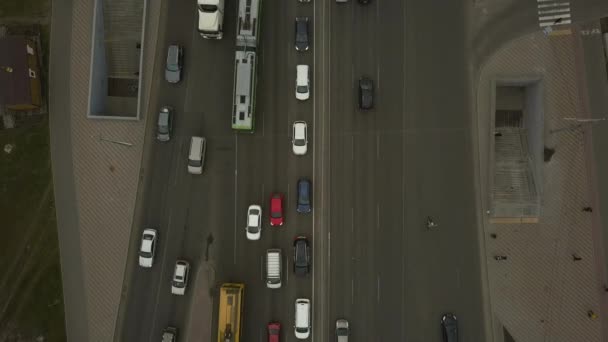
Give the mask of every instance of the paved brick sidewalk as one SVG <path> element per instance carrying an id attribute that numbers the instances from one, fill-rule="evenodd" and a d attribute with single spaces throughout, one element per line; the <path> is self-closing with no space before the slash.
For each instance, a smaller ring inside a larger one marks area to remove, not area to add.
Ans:
<path id="1" fill-rule="evenodd" d="M 142 106 L 142 120 L 136 121 L 91 120 L 87 116 L 93 8 L 94 0 L 74 1 L 71 5 L 58 2 L 53 4 L 53 22 L 62 21 L 71 27 L 71 37 L 66 29 L 66 35 L 60 38 L 68 40 L 71 51 L 57 51 L 63 44 L 53 43 L 51 57 L 51 107 L 56 111 L 50 113 L 54 176 L 60 187 L 56 188 L 58 222 L 66 304 L 66 324 L 70 341 L 113 341 L 125 273 L 125 268 L 140 176 L 144 141 L 152 135 L 146 133 L 148 105 L 144 102 Z M 144 57 L 155 55 L 160 2 L 149 1 L 147 12 L 147 31 L 144 42 Z M 144 67 L 142 97 L 148 99 L 151 89 L 151 75 L 154 62 L 144 58 Z M 110 143 L 106 140 L 124 141 L 133 145 L 127 146 Z M 68 73 L 67 80 L 60 76 Z"/>
<path id="2" fill-rule="evenodd" d="M 502 224 L 489 224 L 486 217 L 484 236 L 487 270 L 495 334 L 500 335 L 503 325 L 517 341 L 588 342 L 601 341 L 601 320 L 588 317 L 588 310 L 604 315 L 599 309 L 601 280 L 596 272 L 591 213 L 580 210 L 589 204 L 588 176 L 583 131 L 579 128 L 558 130 L 572 124 L 562 119 L 582 112 L 578 83 L 574 35 L 546 36 L 541 33 L 535 33 L 511 42 L 490 59 L 481 71 L 477 99 L 480 142 L 489 141 L 493 126 L 490 120 L 493 82 L 501 79 L 518 80 L 534 78 L 541 79 L 544 96 L 543 105 L 545 133 L 544 137 L 545 145 L 556 150 L 550 161 L 543 164 L 541 207 L 538 223 Z M 489 191 L 488 176 L 492 169 L 488 167 L 491 144 L 480 143 L 480 156 L 482 168 L 482 193 L 485 199 Z M 494 254 L 507 255 L 507 261 L 494 261 Z M 582 259 L 574 261 L 573 254 Z M 486 200 L 484 208 L 490 207 Z M 496 239 L 489 235 L 496 234 Z"/>

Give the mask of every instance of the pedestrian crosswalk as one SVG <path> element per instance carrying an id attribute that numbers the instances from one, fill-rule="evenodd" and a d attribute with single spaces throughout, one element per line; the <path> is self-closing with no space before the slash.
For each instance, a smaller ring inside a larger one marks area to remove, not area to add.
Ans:
<path id="1" fill-rule="evenodd" d="M 566 25 L 571 23 L 570 7 L 570 1 L 548 0 L 537 0 L 538 10 L 539 27 L 544 28 L 550 26 L 562 25 Z"/>

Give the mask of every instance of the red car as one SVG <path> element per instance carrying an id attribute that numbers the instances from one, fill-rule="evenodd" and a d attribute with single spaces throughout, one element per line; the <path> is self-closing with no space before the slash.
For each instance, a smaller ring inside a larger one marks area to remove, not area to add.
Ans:
<path id="1" fill-rule="evenodd" d="M 283 213 L 283 202 L 284 196 L 280 193 L 273 193 L 271 197 L 270 204 L 270 226 L 282 226 L 284 222 Z"/>
<path id="2" fill-rule="evenodd" d="M 281 326 L 281 324 L 277 322 L 271 322 L 267 324 L 268 336 L 268 341 L 271 342 L 279 342 L 279 338 Z"/>

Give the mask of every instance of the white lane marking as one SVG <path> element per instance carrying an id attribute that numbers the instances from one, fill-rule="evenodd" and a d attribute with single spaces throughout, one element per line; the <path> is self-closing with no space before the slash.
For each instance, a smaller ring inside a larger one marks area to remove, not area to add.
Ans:
<path id="1" fill-rule="evenodd" d="M 540 23 L 539 26 L 542 27 L 553 26 L 558 25 L 551 22 L 542 22 L 544 23 Z M 571 24 L 571 20 L 563 20 L 558 24 L 561 25 Z"/>
<path id="2" fill-rule="evenodd" d="M 288 211 L 287 210 L 289 207 L 291 202 L 290 201 L 290 190 L 291 188 L 288 182 L 287 187 L 287 199 L 285 204 L 285 208 L 284 211 Z"/>
<path id="3" fill-rule="evenodd" d="M 285 265 L 286 282 L 287 286 L 289 283 L 289 257 L 286 253 L 285 263 L 286 267 Z"/>
<path id="4" fill-rule="evenodd" d="M 354 209 L 355 208 L 351 207 L 351 235 L 354 234 Z"/>
<path id="5" fill-rule="evenodd" d="M 376 84 L 377 82 L 377 88 L 380 89 L 380 65 L 377 65 L 377 79 Z"/>
<path id="6" fill-rule="evenodd" d="M 234 209 L 233 207 L 234 213 L 234 226 L 233 249 L 233 262 L 235 266 L 237 263 L 237 250 L 236 246 L 237 226 L 237 209 L 238 187 L 238 135 L 235 135 L 235 159 L 234 182 Z"/>
<path id="7" fill-rule="evenodd" d="M 376 223 L 376 227 L 379 231 L 380 227 L 380 206 L 381 205 L 377 204 L 377 213 L 376 218 L 377 218 Z"/>
<path id="8" fill-rule="evenodd" d="M 561 13 L 565 13 L 564 12 L 568 13 L 570 9 L 569 8 L 557 9 L 541 10 L 539 7 L 538 13 L 541 14 Z"/>
<path id="9" fill-rule="evenodd" d="M 264 112 L 261 113 L 262 121 L 262 135 L 264 138 L 265 134 L 265 116 Z"/>
<path id="10" fill-rule="evenodd" d="M 354 67 L 354 64 L 351 64 L 351 88 L 354 89 L 355 85 Z"/>
<path id="11" fill-rule="evenodd" d="M 260 256 L 260 278 L 263 282 L 264 281 L 264 277 L 263 273 L 264 273 L 263 269 L 264 261 L 264 256 L 262 256 L 264 255 Z"/>
<path id="12" fill-rule="evenodd" d="M 355 161 L 354 160 L 354 143 L 355 145 L 354 135 L 352 135 L 351 138 L 351 160 Z"/>
<path id="13" fill-rule="evenodd" d="M 354 278 L 351 278 L 351 305 L 354 305 Z"/>
<path id="14" fill-rule="evenodd" d="M 570 18 L 570 14 L 569 13 L 567 14 L 559 15 L 541 16 L 538 18 L 543 21 L 549 20 L 562 19 Z"/>
<path id="15" fill-rule="evenodd" d="M 265 190 L 265 183 L 262 183 L 262 189 L 261 198 L 260 202 L 259 202 L 262 207 L 262 213 L 264 212 L 263 205 L 264 207 Z M 262 216 L 263 218 L 263 215 Z"/>
<path id="16" fill-rule="evenodd" d="M 570 6 L 570 2 L 566 1 L 542 0 L 537 0 L 537 11 L 538 15 L 539 27 L 543 28 L 546 27 L 550 27 L 560 25 L 566 25 L 571 23 Z"/>
<path id="17" fill-rule="evenodd" d="M 327 239 L 328 245 L 328 258 L 331 259 L 331 232 L 328 232 L 328 241 Z"/>
<path id="18" fill-rule="evenodd" d="M 377 160 L 380 160 L 380 136 L 378 135 L 376 137 L 377 139 L 376 140 Z"/>
<path id="19" fill-rule="evenodd" d="M 178 178 L 177 175 L 178 170 L 180 166 L 177 162 L 174 168 L 174 173 L 173 186 L 176 186 Z M 183 146 L 184 141 L 180 139 L 178 146 L 178 151 L 180 151 L 181 153 Z"/>
<path id="20" fill-rule="evenodd" d="M 377 302 L 380 303 L 380 277 L 378 274 L 377 281 Z"/>

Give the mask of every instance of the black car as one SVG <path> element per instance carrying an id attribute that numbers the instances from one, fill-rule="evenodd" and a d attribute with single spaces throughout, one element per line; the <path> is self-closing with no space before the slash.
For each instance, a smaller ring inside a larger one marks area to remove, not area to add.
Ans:
<path id="1" fill-rule="evenodd" d="M 359 79 L 359 108 L 363 110 L 368 110 L 373 108 L 373 81 L 367 77 L 363 77 Z"/>
<path id="2" fill-rule="evenodd" d="M 307 238 L 303 236 L 298 236 L 294 242 L 294 262 L 293 266 L 295 275 L 305 275 L 309 273 L 310 269 L 310 252 L 309 243 Z"/>
<path id="3" fill-rule="evenodd" d="M 311 200 L 311 182 L 307 179 L 299 179 L 297 185 L 297 205 L 296 209 L 298 213 L 309 213 L 312 211 Z"/>
<path id="4" fill-rule="evenodd" d="M 309 48 L 309 34 L 308 30 L 309 17 L 297 17 L 295 24 L 295 47 L 297 51 L 307 51 Z"/>
<path id="5" fill-rule="evenodd" d="M 443 315 L 441 322 L 443 339 L 444 342 L 458 342 L 458 329 L 456 316 L 451 313 L 447 313 Z"/>

